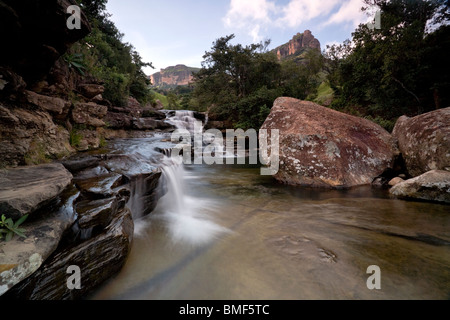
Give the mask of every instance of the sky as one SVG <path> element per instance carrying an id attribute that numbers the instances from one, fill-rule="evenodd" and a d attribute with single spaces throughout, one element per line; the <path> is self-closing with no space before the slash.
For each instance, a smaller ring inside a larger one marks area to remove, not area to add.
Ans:
<path id="1" fill-rule="evenodd" d="M 156 69 L 147 68 L 143 70 L 149 75 L 169 66 L 184 64 L 191 67 L 201 67 L 204 53 L 211 50 L 214 40 L 232 34 L 236 36 L 231 43 L 247 45 L 271 39 L 270 50 L 287 42 L 297 33 L 309 29 L 320 42 L 323 51 L 328 44 L 340 43 L 351 38 L 351 34 L 359 24 L 367 22 L 372 18 L 360 10 L 364 5 L 362 0 L 166 0 L 162 1 L 150 0 L 108 0 L 107 11 L 112 14 L 111 19 L 124 35 L 124 41 L 132 44 L 145 62 L 151 62 Z"/>

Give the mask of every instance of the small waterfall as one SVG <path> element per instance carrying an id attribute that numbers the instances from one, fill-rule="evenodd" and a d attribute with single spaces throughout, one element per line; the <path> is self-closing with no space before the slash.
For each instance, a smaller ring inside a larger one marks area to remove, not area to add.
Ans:
<path id="1" fill-rule="evenodd" d="M 189 131 L 189 132 L 193 132 L 194 130 L 194 124 L 197 119 L 196 119 L 193 111 L 180 111 L 176 110 L 174 115 L 170 116 L 167 121 L 168 122 L 173 125 L 178 129 L 185 129 Z"/>

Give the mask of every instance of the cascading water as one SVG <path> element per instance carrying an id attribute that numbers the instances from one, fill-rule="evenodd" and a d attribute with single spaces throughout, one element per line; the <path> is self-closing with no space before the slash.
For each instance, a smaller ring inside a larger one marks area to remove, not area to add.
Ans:
<path id="1" fill-rule="evenodd" d="M 152 216 L 162 219 L 166 222 L 167 229 L 171 239 L 175 242 L 189 243 L 195 245 L 204 244 L 219 235 L 229 231 L 213 222 L 208 214 L 214 214 L 215 209 L 213 203 L 197 197 L 189 196 L 186 192 L 185 185 L 185 181 L 188 177 L 184 167 L 182 156 L 173 156 L 169 150 L 165 149 L 163 153 L 164 154 L 161 179 L 160 188 L 164 189 L 165 194 L 159 201 L 157 208 Z M 179 129 L 186 129 L 193 133 L 195 120 L 193 111 L 176 111 L 175 116 L 171 117 L 169 121 Z M 147 222 L 144 222 L 136 228 L 138 236 L 145 228 Z"/>

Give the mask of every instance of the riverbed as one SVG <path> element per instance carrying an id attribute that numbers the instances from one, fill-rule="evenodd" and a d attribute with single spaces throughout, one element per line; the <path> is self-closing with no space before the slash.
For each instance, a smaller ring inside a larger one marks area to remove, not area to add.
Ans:
<path id="1" fill-rule="evenodd" d="M 276 300 L 321 299 L 450 299 L 450 217 L 447 205 L 423 202 L 414 202 L 392 199 L 387 191 L 364 186 L 347 190 L 323 190 L 281 185 L 269 176 L 261 176 L 257 165 L 185 165 L 168 162 L 164 171 L 165 182 L 168 192 L 160 201 L 154 212 L 135 221 L 135 232 L 132 249 L 126 265 L 118 275 L 102 286 L 88 298 L 93 300 L 114 299 L 169 299 L 221 300 L 225 299 Z M 372 274 L 367 272 L 368 266 L 379 266 L 379 289 L 369 289 L 367 283 Z M 145 140 L 135 146 L 144 150 Z"/>

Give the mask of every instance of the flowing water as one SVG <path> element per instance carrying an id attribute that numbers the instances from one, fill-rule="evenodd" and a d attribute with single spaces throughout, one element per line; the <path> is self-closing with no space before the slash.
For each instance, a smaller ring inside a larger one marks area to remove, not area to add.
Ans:
<path id="1" fill-rule="evenodd" d="M 248 299 L 252 300 L 267 299 L 450 299 L 450 223 L 449 206 L 423 202 L 413 202 L 391 199 L 386 191 L 363 187 L 346 190 L 324 190 L 290 187 L 277 184 L 271 177 L 261 176 L 258 166 L 242 165 L 184 165 L 177 159 L 164 158 L 163 178 L 167 183 L 168 192 L 151 215 L 135 221 L 135 236 L 129 259 L 121 272 L 92 295 L 89 299 Z M 379 265 L 381 290 L 369 290 L 367 286 L 367 268 L 372 265 Z M 143 153 L 161 139 L 127 141 L 127 147 Z"/>

